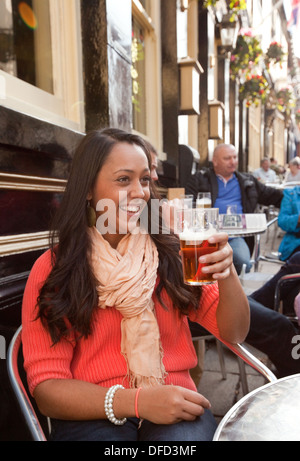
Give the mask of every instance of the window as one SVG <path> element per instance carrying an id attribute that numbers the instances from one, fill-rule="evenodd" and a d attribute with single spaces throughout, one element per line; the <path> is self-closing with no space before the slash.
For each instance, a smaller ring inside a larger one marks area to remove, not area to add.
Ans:
<path id="1" fill-rule="evenodd" d="M 45 0 L 42 2 L 31 0 L 27 0 L 27 2 L 15 0 L 7 0 L 0 5 L 0 26 L 1 42 L 0 69 L 19 78 L 24 81 L 48 92 L 53 94 L 52 61 L 51 39 L 49 15 L 49 0 Z"/>
<path id="2" fill-rule="evenodd" d="M 160 149 L 162 138 L 162 131 L 161 96 L 161 68 L 160 61 L 161 57 L 160 50 L 160 0 L 154 2 L 149 0 L 132 0 L 132 85 L 133 129 L 143 135 L 146 135 L 157 148 Z"/>
<path id="3" fill-rule="evenodd" d="M 28 0 L 24 1 L 16 0 L 1 0 L 0 5 L 0 104 L 18 111 L 40 118 L 44 118 L 53 123 L 75 129 L 82 129 L 84 125 L 83 118 L 83 98 L 82 83 L 78 76 L 82 74 L 81 64 L 80 21 L 80 0 Z"/>

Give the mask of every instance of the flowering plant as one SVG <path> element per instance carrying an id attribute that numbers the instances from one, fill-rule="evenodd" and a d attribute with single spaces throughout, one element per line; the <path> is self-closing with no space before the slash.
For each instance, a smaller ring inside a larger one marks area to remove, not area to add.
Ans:
<path id="1" fill-rule="evenodd" d="M 291 113 L 291 109 L 296 106 L 295 105 L 295 100 L 292 89 L 288 87 L 287 88 L 283 88 L 279 90 L 276 94 L 277 102 L 277 108 L 280 112 L 284 113 L 289 116 Z"/>
<path id="2" fill-rule="evenodd" d="M 227 0 L 228 8 L 231 12 L 232 13 L 230 21 L 234 21 L 235 20 L 237 13 L 241 10 L 245 10 L 247 7 L 246 0 Z M 219 0 L 204 0 L 203 6 L 204 8 L 208 8 L 209 6 L 214 7 L 215 7 Z"/>
<path id="3" fill-rule="evenodd" d="M 213 7 L 216 6 L 216 5 L 219 0 L 204 0 L 203 6 L 206 8 L 208 8 L 209 6 Z"/>
<path id="4" fill-rule="evenodd" d="M 281 68 L 282 66 L 282 62 L 285 55 L 282 45 L 275 41 L 270 44 L 270 45 L 266 53 L 265 60 L 265 61 L 267 68 L 269 68 L 271 63 L 275 64 L 280 63 Z"/>
<path id="5" fill-rule="evenodd" d="M 295 114 L 296 122 L 298 124 L 300 124 L 300 109 L 298 109 Z"/>
<path id="6" fill-rule="evenodd" d="M 251 75 L 247 75 L 246 79 L 244 83 L 240 85 L 240 100 L 246 100 L 246 106 L 249 107 L 253 104 L 258 106 L 259 102 L 260 101 L 264 102 L 269 92 L 269 86 L 267 80 L 262 75 L 255 74 Z"/>
<path id="7" fill-rule="evenodd" d="M 140 100 L 141 88 L 138 67 L 138 62 L 144 60 L 144 46 L 143 42 L 141 38 L 137 38 L 133 31 L 133 36 L 131 50 L 132 64 L 131 68 L 132 86 L 132 99 L 133 107 L 136 112 L 141 112 L 140 105 Z"/>
<path id="8" fill-rule="evenodd" d="M 237 75 L 246 74 L 246 75 L 250 73 L 252 68 L 257 65 L 263 53 L 261 48 L 259 39 L 253 35 L 251 29 L 247 30 L 241 31 L 238 37 L 235 49 L 231 55 L 231 60 L 230 67 L 231 75 L 232 79 L 235 79 Z"/>
<path id="9" fill-rule="evenodd" d="M 241 10 L 245 10 L 247 7 L 246 0 L 231 0 L 229 4 L 229 8 L 232 12 L 231 20 L 234 21 L 236 17 L 238 12 Z"/>

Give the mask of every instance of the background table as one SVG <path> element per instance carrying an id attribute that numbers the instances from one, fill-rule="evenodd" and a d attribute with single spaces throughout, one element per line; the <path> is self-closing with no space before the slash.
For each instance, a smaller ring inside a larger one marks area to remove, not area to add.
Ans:
<path id="1" fill-rule="evenodd" d="M 224 228 L 220 226 L 220 230 L 228 233 L 229 238 L 240 237 L 247 237 L 254 236 L 254 246 L 253 255 L 254 271 L 258 271 L 258 265 L 260 257 L 260 245 L 261 235 L 267 230 L 268 226 L 265 213 L 255 213 L 251 214 L 244 214 L 245 219 L 246 227 L 240 228 Z M 221 223 L 224 215 L 220 215 L 220 221 Z"/>
<path id="2" fill-rule="evenodd" d="M 293 188 L 300 185 L 300 182 L 298 181 L 290 181 L 292 182 L 274 183 L 266 183 L 265 185 L 269 187 L 272 187 L 276 189 L 282 189 Z"/>
<path id="3" fill-rule="evenodd" d="M 291 376 L 279 379 L 275 382 L 267 384 L 251 392 L 239 401 L 229 411 L 223 418 L 218 427 L 214 437 L 214 441 L 300 441 L 300 403 L 299 399 L 300 391 L 300 374 L 296 374 Z"/>
<path id="4" fill-rule="evenodd" d="M 253 213 L 251 214 L 245 214 L 239 215 L 243 217 L 243 227 L 238 228 L 227 226 L 226 227 L 222 226 L 222 222 L 224 217 L 229 218 L 232 216 L 234 219 L 234 215 L 226 215 L 220 214 L 220 230 L 227 232 L 230 238 L 235 237 L 243 237 L 254 236 L 263 233 L 267 230 L 267 224 L 266 215 L 263 213 Z"/>

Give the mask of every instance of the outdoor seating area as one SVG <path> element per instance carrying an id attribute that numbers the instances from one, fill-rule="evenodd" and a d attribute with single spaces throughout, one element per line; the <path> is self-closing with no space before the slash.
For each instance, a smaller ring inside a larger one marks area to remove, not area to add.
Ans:
<path id="1" fill-rule="evenodd" d="M 246 378 L 241 375 L 239 365 L 234 354 L 226 346 L 222 346 L 223 350 L 224 368 L 222 371 L 220 367 L 219 351 L 215 340 L 207 340 L 205 349 L 203 373 L 198 388 L 199 392 L 204 394 L 210 401 L 212 405 L 212 410 L 215 417 L 222 427 L 229 419 L 231 425 L 234 417 L 236 421 L 243 416 L 243 413 L 247 412 L 247 398 L 254 394 L 252 398 L 256 403 L 255 397 L 260 388 L 266 386 L 266 390 L 263 390 L 265 400 L 268 393 L 268 385 L 269 381 L 263 375 L 247 364 L 245 364 L 245 372 Z M 242 283 L 247 294 L 250 294 L 257 289 L 269 278 L 277 272 L 279 268 L 277 262 L 265 256 L 277 251 L 282 235 L 276 227 L 272 232 L 266 232 L 261 236 L 260 249 L 262 257 L 259 262 L 257 272 L 253 268 L 250 273 L 242 275 Z M 247 429 L 234 433 L 229 430 L 225 433 L 224 438 L 220 433 L 222 428 L 219 427 L 214 440 L 270 440 L 270 434 L 259 434 L 249 433 L 249 439 L 247 439 Z M 246 348 L 267 367 L 274 370 L 273 366 L 270 362 L 267 356 L 260 351 L 246 344 Z M 246 379 L 249 394 L 243 393 L 243 379 Z M 240 401 L 244 409 L 233 411 L 234 406 Z M 283 437 L 289 440 L 293 435 L 284 431 Z M 272 405 L 274 405 L 274 399 L 279 398 L 278 391 L 275 398 L 274 396 Z M 263 431 L 264 426 L 260 426 L 260 431 Z M 282 427 L 278 419 L 278 427 Z M 278 432 L 276 432 L 277 440 L 279 440 Z M 255 422 L 252 418 L 252 426 Z M 275 424 L 271 425 L 274 429 Z M 273 302 L 278 303 L 276 299 Z"/>
<path id="2" fill-rule="evenodd" d="M 300 375 L 294 375 L 290 378 L 277 379 L 273 365 L 265 354 L 246 343 L 241 345 L 237 344 L 229 348 L 210 334 L 194 335 L 191 327 L 192 336 L 194 341 L 199 341 L 205 348 L 198 348 L 199 360 L 202 364 L 201 376 L 198 386 L 199 393 L 205 395 L 212 405 L 212 412 L 219 425 L 214 437 L 214 441 L 233 440 L 270 440 L 270 426 L 263 423 L 263 418 L 259 417 L 259 427 L 252 430 L 256 406 L 263 405 L 262 411 L 266 412 L 268 398 L 275 399 L 284 394 L 285 385 L 292 392 L 297 392 Z M 253 266 L 250 273 L 241 272 L 240 279 L 247 296 L 256 290 L 278 271 L 278 260 L 268 257 L 276 253 L 282 237 L 281 233 L 273 216 L 274 209 L 270 216 L 262 212 L 269 220 L 261 220 L 261 228 L 259 246 L 253 251 L 257 258 L 252 260 Z M 31 437 L 37 441 L 47 441 L 51 425 L 50 418 L 45 426 L 45 420 L 34 408 L 19 374 L 23 372 L 18 359 L 18 354 L 21 343 L 21 327 L 10 344 L 8 355 L 8 372 L 10 381 Z M 282 424 L 281 417 L 278 421 L 273 414 L 274 423 L 278 422 L 278 430 L 274 436 L 283 440 L 289 440 L 290 433 L 285 430 L 281 435 L 280 430 Z M 279 310 L 280 302 L 280 288 L 285 279 L 278 284 L 274 301 L 275 305 L 275 310 Z M 299 440 L 298 430 L 296 428 L 292 435 L 295 440 Z M 281 404 L 286 408 L 287 402 L 285 398 Z M 243 419 L 243 425 L 246 429 L 241 429 L 240 419 Z M 293 274 L 293 278 L 299 278 L 300 274 Z M 249 417 L 245 417 L 249 410 Z"/>
<path id="3" fill-rule="evenodd" d="M 72 1 L 0 0 L 0 346 L 0 441 L 71 441 L 175 443 L 193 442 L 192 452 L 199 441 L 300 439 L 300 431 L 290 428 L 299 413 L 293 398 L 300 386 L 300 0 L 116 0 Z M 294 408 L 287 407 L 289 395 Z"/>

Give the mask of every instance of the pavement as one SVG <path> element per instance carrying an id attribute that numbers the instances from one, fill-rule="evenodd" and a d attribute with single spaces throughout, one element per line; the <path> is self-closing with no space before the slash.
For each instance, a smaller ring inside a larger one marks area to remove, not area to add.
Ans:
<path id="1" fill-rule="evenodd" d="M 212 406 L 212 411 L 218 423 L 222 418 L 236 402 L 244 396 L 242 389 L 237 358 L 234 353 L 222 344 L 225 359 L 226 379 L 223 379 L 215 339 L 206 340 L 203 349 L 203 373 L 198 386 L 198 391 L 206 397 L 210 402 Z M 246 293 L 248 295 L 263 284 L 267 278 L 271 278 L 279 269 L 281 265 L 271 262 L 260 261 L 257 274 L 252 269 L 242 282 Z M 277 225 L 272 225 L 270 229 L 261 236 L 261 243 L 260 252 L 262 256 L 272 255 L 277 252 L 281 240 L 283 235 L 282 231 L 278 230 Z M 246 364 L 246 373 L 249 392 L 267 383 L 266 379 L 250 366 Z M 272 370 L 272 365 L 265 354 L 246 344 L 245 345 L 249 350 L 253 354 Z"/>

